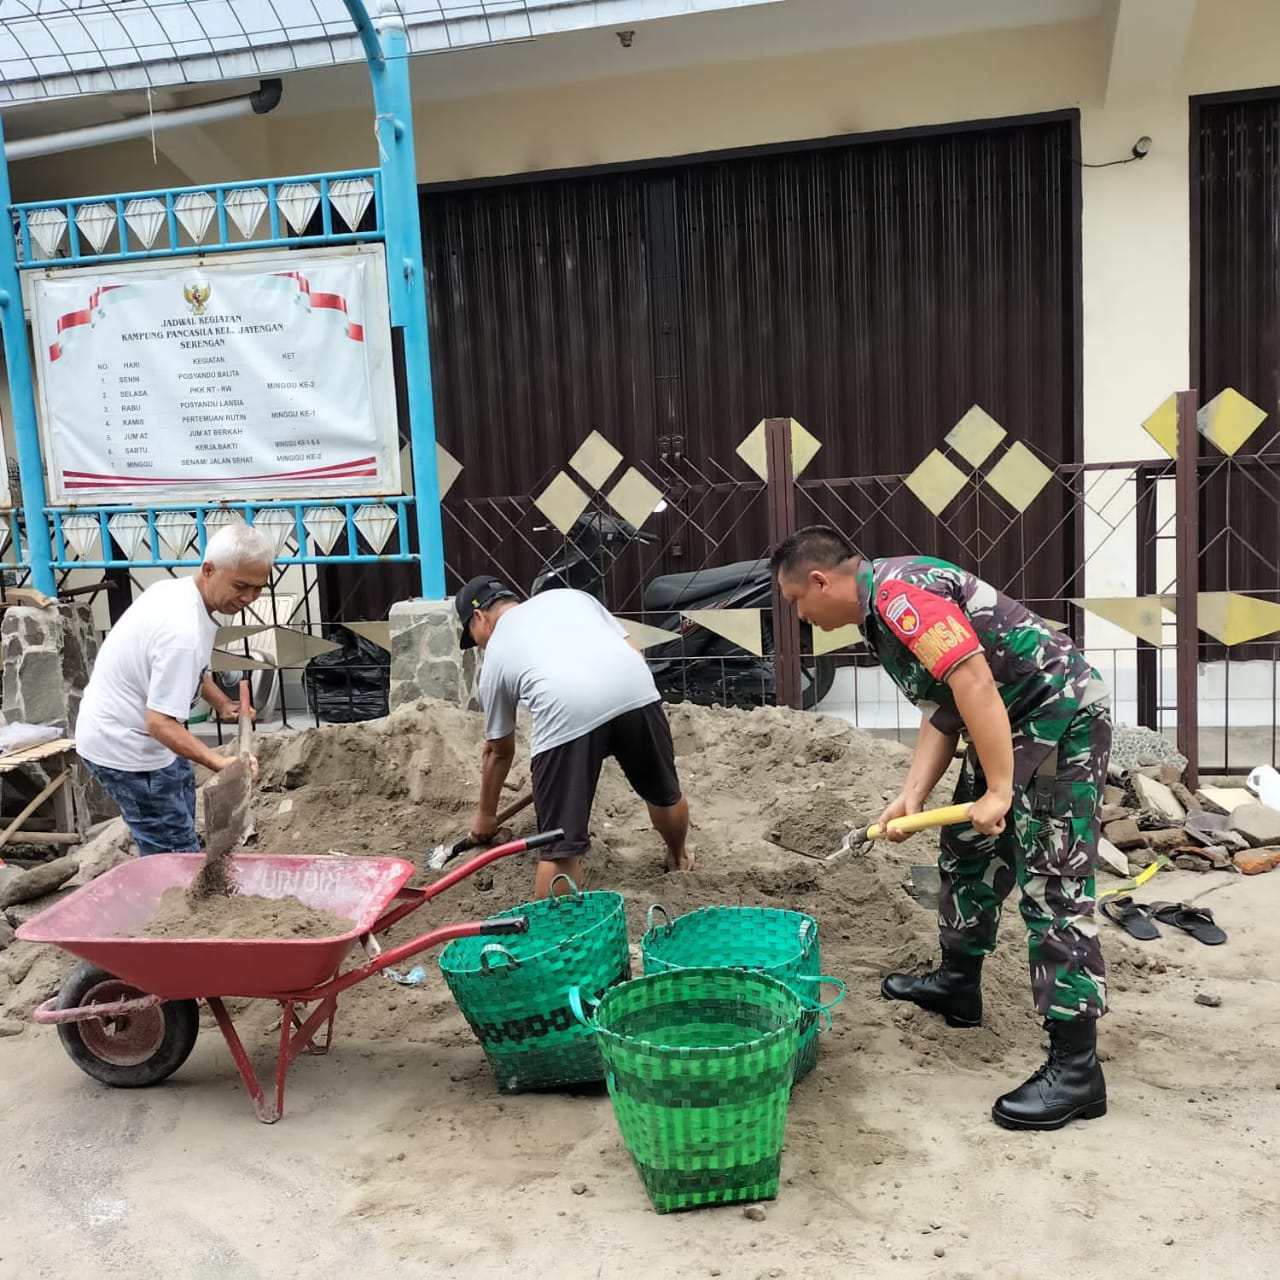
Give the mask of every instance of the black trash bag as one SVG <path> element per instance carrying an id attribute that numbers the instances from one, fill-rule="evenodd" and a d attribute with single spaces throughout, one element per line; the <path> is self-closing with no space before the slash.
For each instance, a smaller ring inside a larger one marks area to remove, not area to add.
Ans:
<path id="1" fill-rule="evenodd" d="M 321 719 L 335 723 L 352 723 L 386 716 L 389 712 L 390 653 L 382 647 L 344 627 L 334 627 L 324 634 L 326 639 L 343 647 L 318 656 L 308 662 L 303 674 L 303 682 L 310 710 Z"/>

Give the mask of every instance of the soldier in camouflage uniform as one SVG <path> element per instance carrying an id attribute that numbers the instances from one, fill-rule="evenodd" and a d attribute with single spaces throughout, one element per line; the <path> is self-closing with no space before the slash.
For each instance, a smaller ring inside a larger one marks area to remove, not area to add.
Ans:
<path id="1" fill-rule="evenodd" d="M 883 811 L 880 823 L 920 810 L 952 759 L 961 731 L 969 739 L 955 800 L 969 805 L 969 822 L 941 832 L 939 924 L 942 964 L 922 977 L 891 973 L 881 993 L 942 1014 L 951 1026 L 970 1027 L 981 1024 L 981 965 L 994 948 L 1002 903 L 1016 884 L 1027 931 L 1033 999 L 1050 1036 L 1050 1060 L 1024 1084 L 996 1101 L 992 1117 L 1005 1127 L 1047 1129 L 1106 1114 L 1105 1082 L 1096 1055 L 1096 1022 L 1105 1010 L 1105 972 L 1094 914 L 1098 821 L 1111 738 L 1108 689 L 1071 641 L 1021 604 L 951 563 L 922 555 L 866 561 L 838 531 L 817 525 L 800 531 L 776 550 L 771 564 L 783 592 L 809 623 L 828 630 L 853 623 L 862 627 L 866 642 L 898 687 L 924 714 L 903 792 Z"/>

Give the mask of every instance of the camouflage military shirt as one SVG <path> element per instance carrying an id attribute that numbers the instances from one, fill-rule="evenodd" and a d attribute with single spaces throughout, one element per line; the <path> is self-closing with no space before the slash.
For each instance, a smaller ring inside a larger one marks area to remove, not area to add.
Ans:
<path id="1" fill-rule="evenodd" d="M 1007 710 L 1014 736 L 1015 783 L 1025 786 L 1051 747 L 1060 740 L 1077 711 L 1107 698 L 1106 686 L 1070 640 L 1029 609 L 973 575 L 941 559 L 918 556 L 862 561 L 858 571 L 859 604 L 864 615 L 863 631 L 869 647 L 904 695 L 928 714 L 932 725 L 944 734 L 958 734 L 964 727 L 946 678 L 957 665 L 978 652 L 985 655 Z"/>

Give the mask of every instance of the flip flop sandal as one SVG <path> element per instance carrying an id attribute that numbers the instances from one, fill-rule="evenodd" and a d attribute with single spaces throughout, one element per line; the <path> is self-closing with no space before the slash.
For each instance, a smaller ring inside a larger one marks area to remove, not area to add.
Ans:
<path id="1" fill-rule="evenodd" d="M 1101 912 L 1137 940 L 1153 940 L 1160 937 L 1160 932 L 1148 917 L 1145 904 L 1136 903 L 1130 895 L 1108 900 L 1103 900 L 1100 904 Z"/>
<path id="2" fill-rule="evenodd" d="M 1197 907 L 1182 903 L 1153 902 L 1145 905 L 1150 914 L 1156 919 L 1180 929 L 1205 945 L 1223 945 L 1227 940 L 1227 935 L 1215 922 L 1211 911 L 1207 908 Z"/>

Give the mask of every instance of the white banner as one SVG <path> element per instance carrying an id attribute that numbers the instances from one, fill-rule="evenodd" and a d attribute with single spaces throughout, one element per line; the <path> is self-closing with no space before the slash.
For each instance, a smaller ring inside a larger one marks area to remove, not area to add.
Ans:
<path id="1" fill-rule="evenodd" d="M 401 493 L 393 378 L 381 246 L 354 249 L 241 255 L 235 260 L 127 264 L 115 269 L 83 268 L 53 272 L 31 279 L 30 290 L 51 497 L 57 502 L 93 500 L 159 502 Z"/>

